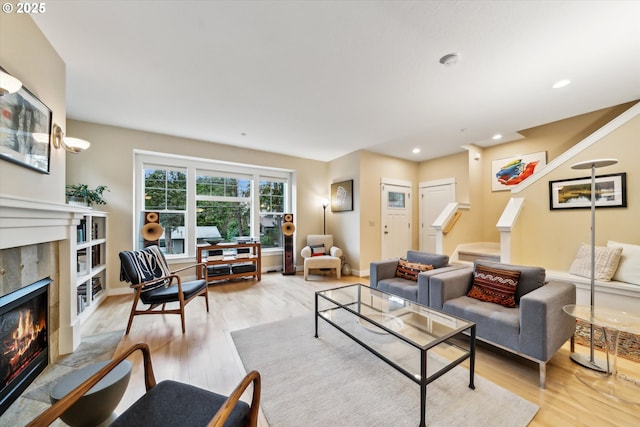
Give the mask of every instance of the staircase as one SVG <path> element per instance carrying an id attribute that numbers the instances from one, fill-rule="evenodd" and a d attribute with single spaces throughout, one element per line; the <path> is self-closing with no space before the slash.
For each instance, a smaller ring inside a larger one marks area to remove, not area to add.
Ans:
<path id="1" fill-rule="evenodd" d="M 478 242 L 474 243 L 467 243 L 459 245 L 451 256 L 450 262 L 455 263 L 460 263 L 472 265 L 476 259 L 483 259 L 491 261 L 500 262 L 500 244 L 493 242 Z"/>

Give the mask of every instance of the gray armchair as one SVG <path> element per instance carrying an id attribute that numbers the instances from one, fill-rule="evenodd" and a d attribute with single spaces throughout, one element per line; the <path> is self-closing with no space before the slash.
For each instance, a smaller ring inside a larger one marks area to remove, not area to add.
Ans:
<path id="1" fill-rule="evenodd" d="M 463 268 L 463 265 L 449 265 L 449 256 L 409 250 L 406 257 L 407 261 L 414 263 L 433 265 L 433 270 L 422 272 L 418 274 L 418 280 L 414 281 L 401 277 L 396 276 L 397 267 L 399 263 L 399 259 L 389 259 L 370 263 L 370 287 L 377 289 L 426 306 L 429 305 L 429 279 L 434 275 Z"/>
<path id="2" fill-rule="evenodd" d="M 563 344 L 572 337 L 575 331 L 575 320 L 564 312 L 562 306 L 575 303 L 576 297 L 575 285 L 564 282 L 546 281 L 546 274 L 544 268 L 505 264 L 476 259 L 473 267 L 445 273 L 432 277 L 430 281 L 430 307 L 443 311 L 476 323 L 477 338 L 539 363 L 539 379 L 541 388 L 545 388 L 546 364 Z M 495 303 L 482 301 L 466 296 L 473 282 L 475 268 L 479 265 L 520 272 L 515 298 L 516 308 L 509 308 Z"/>

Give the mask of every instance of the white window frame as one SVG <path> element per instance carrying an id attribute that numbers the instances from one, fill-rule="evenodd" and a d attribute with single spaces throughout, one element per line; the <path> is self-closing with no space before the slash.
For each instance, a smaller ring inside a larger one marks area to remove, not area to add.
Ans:
<path id="1" fill-rule="evenodd" d="M 295 196 L 296 180 L 295 170 L 237 163 L 165 153 L 142 150 L 134 150 L 134 200 L 132 240 L 135 247 L 139 241 L 140 232 L 142 225 L 140 219 L 145 207 L 144 194 L 144 170 L 153 167 L 160 169 L 186 169 L 187 177 L 187 212 L 185 218 L 185 253 L 177 255 L 165 255 L 169 261 L 181 262 L 196 259 L 196 226 L 195 221 L 196 199 L 195 183 L 197 174 L 217 174 L 221 176 L 239 177 L 251 179 L 251 197 L 252 212 L 250 225 L 252 234 L 259 233 L 259 221 L 260 215 L 258 185 L 261 179 L 287 182 L 286 189 L 285 212 L 295 213 L 296 200 Z M 263 252 L 281 252 L 283 248 L 263 248 Z"/>

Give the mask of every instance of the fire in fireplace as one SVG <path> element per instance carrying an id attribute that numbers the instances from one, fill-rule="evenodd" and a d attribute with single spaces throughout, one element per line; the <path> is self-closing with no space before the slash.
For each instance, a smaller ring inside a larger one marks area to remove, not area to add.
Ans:
<path id="1" fill-rule="evenodd" d="M 1 297 L 0 299 L 0 416 L 9 407 L 48 364 L 48 286 L 52 282 L 51 278 L 46 278 Z"/>

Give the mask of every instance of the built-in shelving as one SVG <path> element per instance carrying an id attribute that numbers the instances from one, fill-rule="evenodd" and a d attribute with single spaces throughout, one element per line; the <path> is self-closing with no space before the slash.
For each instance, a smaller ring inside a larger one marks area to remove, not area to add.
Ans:
<path id="1" fill-rule="evenodd" d="M 107 212 L 93 211 L 84 215 L 77 226 L 75 255 L 76 259 L 76 275 L 75 284 L 78 316 L 84 317 L 89 315 L 106 296 L 107 274 L 106 264 L 107 246 Z"/>

